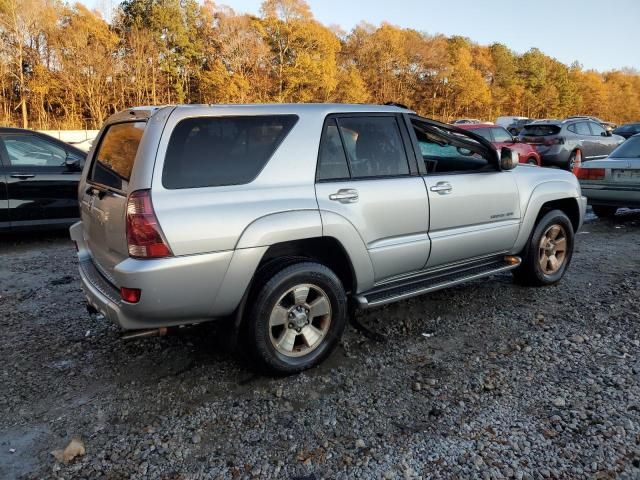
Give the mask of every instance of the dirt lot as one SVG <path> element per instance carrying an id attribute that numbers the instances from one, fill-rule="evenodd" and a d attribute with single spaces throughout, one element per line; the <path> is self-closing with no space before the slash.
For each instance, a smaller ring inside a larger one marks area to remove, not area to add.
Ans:
<path id="1" fill-rule="evenodd" d="M 372 341 L 350 327 L 336 353 L 321 367 L 288 379 L 255 377 L 242 362 L 229 356 L 215 327 L 193 329 L 174 336 L 123 343 L 115 326 L 86 314 L 76 269 L 75 252 L 65 233 L 11 237 L 0 242 L 0 478 L 307 478 L 585 478 L 640 478 L 640 211 L 620 213 L 612 222 L 590 217 L 577 241 L 577 251 L 567 277 L 555 288 L 531 289 L 515 286 L 507 274 L 362 314 L 361 321 L 387 338 L 384 342 Z M 66 446 L 74 435 L 82 438 L 87 453 L 66 465 L 56 462 L 50 451 Z"/>

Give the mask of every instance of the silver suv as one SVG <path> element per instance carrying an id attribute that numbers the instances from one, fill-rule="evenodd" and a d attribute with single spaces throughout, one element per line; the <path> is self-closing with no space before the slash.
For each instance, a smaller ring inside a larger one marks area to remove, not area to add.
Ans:
<path id="1" fill-rule="evenodd" d="M 409 110 L 394 106 L 317 104 L 313 105 L 180 106 L 134 108 L 114 115 L 104 125 L 86 163 L 79 189 L 82 220 L 70 229 L 77 246 L 82 284 L 91 310 L 98 311 L 135 335 L 158 335 L 169 327 L 229 318 L 242 344 L 259 365 L 274 372 L 291 373 L 310 367 L 325 358 L 337 344 L 352 308 L 371 308 L 504 271 L 512 271 L 517 281 L 544 286 L 560 281 L 571 260 L 575 233 L 582 223 L 586 204 L 574 175 L 563 171 L 517 164 L 517 155 L 505 148 L 499 153 L 488 141 L 470 132 L 420 117 Z"/>

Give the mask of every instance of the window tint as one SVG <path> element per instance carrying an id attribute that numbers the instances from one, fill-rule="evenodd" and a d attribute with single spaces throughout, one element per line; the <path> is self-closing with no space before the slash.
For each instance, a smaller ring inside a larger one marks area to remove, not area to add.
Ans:
<path id="1" fill-rule="evenodd" d="M 587 122 L 578 122 L 580 123 L 574 124 L 574 133 L 576 133 L 580 135 L 591 135 L 591 131 L 590 130 Z"/>
<path id="2" fill-rule="evenodd" d="M 361 117 L 339 118 L 338 122 L 348 156 L 351 172 L 353 178 L 404 175 L 409 174 L 408 163 L 399 128 L 395 117 L 383 117 Z"/>
<path id="3" fill-rule="evenodd" d="M 318 166 L 318 180 L 341 179 L 350 178 L 346 157 L 335 119 L 333 119 L 327 122 L 322 138 L 322 142 L 320 146 Z"/>
<path id="4" fill-rule="evenodd" d="M 103 135 L 94 158 L 93 166 L 89 176 L 89 181 L 126 192 L 139 144 L 146 126 L 146 122 L 129 122 L 111 125 Z"/>
<path id="5" fill-rule="evenodd" d="M 162 181 L 165 188 L 174 189 L 206 187 L 245 184 L 250 182 L 258 175 L 298 119 L 294 114 L 273 116 L 214 117 L 189 118 L 179 122 L 171 135 L 164 164 Z"/>
<path id="6" fill-rule="evenodd" d="M 34 135 L 26 134 L 19 134 L 15 135 L 11 134 L 3 137 L 4 143 L 8 154 L 9 160 L 12 166 L 27 167 L 37 167 L 48 166 L 52 167 L 64 165 L 67 153 L 64 148 L 42 139 Z"/>
<path id="7" fill-rule="evenodd" d="M 591 131 L 592 135 L 597 136 L 602 136 L 606 135 L 605 129 L 599 124 L 598 124 L 594 122 L 589 122 L 589 126 L 591 127 Z"/>
<path id="8" fill-rule="evenodd" d="M 477 128 L 479 129 L 474 129 L 470 130 L 471 132 L 480 136 L 491 142 L 493 141 L 491 135 L 491 130 L 488 128 Z"/>
<path id="9" fill-rule="evenodd" d="M 474 151 L 473 145 L 478 143 L 469 137 L 461 135 L 457 136 L 433 126 L 426 127 L 420 122 L 413 122 L 418 143 L 428 174 L 451 173 L 470 173 L 476 171 L 485 171 L 495 169 L 480 153 L 480 145 L 478 145 L 478 151 Z"/>
<path id="10" fill-rule="evenodd" d="M 492 131 L 494 137 L 494 141 L 498 143 L 501 143 L 512 142 L 513 139 L 512 136 L 506 129 L 502 128 L 493 128 Z"/>

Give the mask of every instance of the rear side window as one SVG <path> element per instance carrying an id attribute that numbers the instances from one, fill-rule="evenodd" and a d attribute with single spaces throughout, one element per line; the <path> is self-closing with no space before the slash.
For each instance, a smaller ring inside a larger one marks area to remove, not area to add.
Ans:
<path id="1" fill-rule="evenodd" d="M 126 192 L 137 152 L 147 122 L 127 122 L 111 125 L 104 133 L 94 157 L 93 165 L 89 175 L 89 181 L 102 185 L 121 191 Z"/>
<path id="2" fill-rule="evenodd" d="M 587 122 L 579 122 L 568 126 L 567 129 L 572 132 L 581 135 L 591 135 L 591 130 L 590 132 L 589 126 Z"/>
<path id="3" fill-rule="evenodd" d="M 351 172 L 352 178 L 363 178 L 387 176 L 408 175 L 409 169 L 408 162 L 398 124 L 396 118 L 392 116 L 384 116 L 366 117 L 357 117 L 339 118 L 337 121 L 347 154 Z"/>
<path id="4" fill-rule="evenodd" d="M 163 168 L 162 183 L 166 189 L 178 189 L 246 184 L 252 181 L 261 171 L 296 122 L 298 117 L 294 115 L 279 115 L 275 116 L 213 117 L 200 117 L 186 119 L 178 123 L 171 135 Z"/>
<path id="5" fill-rule="evenodd" d="M 471 132 L 480 136 L 491 142 L 493 141 L 491 135 L 491 133 L 489 128 L 480 128 L 476 129 L 472 129 L 470 130 Z"/>
<path id="6" fill-rule="evenodd" d="M 319 154 L 317 179 L 320 180 L 333 180 L 346 179 L 350 178 L 350 174 L 345 153 L 335 119 L 331 119 L 326 123 Z"/>

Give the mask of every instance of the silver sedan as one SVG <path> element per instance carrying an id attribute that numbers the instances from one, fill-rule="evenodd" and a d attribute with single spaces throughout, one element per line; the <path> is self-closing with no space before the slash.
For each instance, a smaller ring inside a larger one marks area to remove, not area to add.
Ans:
<path id="1" fill-rule="evenodd" d="M 621 207 L 640 208 L 640 133 L 631 137 L 613 151 L 607 159 L 595 160 L 583 163 L 577 173 L 582 188 L 582 192 L 587 198 L 592 207 L 595 214 L 600 217 L 607 217 L 615 215 L 616 211 Z"/>

